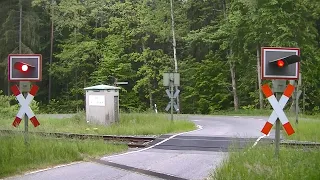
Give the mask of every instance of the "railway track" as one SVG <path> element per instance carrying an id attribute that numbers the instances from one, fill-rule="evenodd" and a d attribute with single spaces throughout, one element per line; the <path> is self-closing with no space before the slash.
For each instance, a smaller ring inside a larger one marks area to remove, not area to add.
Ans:
<path id="1" fill-rule="evenodd" d="M 87 134 L 69 133 L 47 132 L 29 132 L 27 133 L 31 134 L 48 137 L 62 138 L 79 139 L 104 139 L 102 140 L 121 144 L 127 144 L 129 147 L 134 148 L 143 148 L 151 144 L 161 140 L 161 137 L 151 136 L 129 136 L 107 135 Z M 314 142 L 301 141 L 287 140 L 281 140 L 280 144 L 281 146 L 296 147 L 320 147 L 320 143 Z M 0 134 L 23 134 L 24 132 L 25 131 L 7 130 L 0 130 Z M 273 144 L 275 140 L 270 140 L 270 143 Z"/>
<path id="2" fill-rule="evenodd" d="M 83 140 L 84 139 L 103 139 L 104 141 L 108 141 L 123 144 L 127 144 L 129 147 L 134 148 L 141 148 L 145 147 L 151 142 L 156 139 L 156 136 L 127 136 L 107 135 L 86 134 L 71 133 L 67 133 L 49 132 L 27 132 L 30 134 L 38 135 L 48 137 L 62 138 L 79 139 Z M 21 134 L 25 132 L 23 131 L 4 130 L 0 130 L 0 134 Z"/>

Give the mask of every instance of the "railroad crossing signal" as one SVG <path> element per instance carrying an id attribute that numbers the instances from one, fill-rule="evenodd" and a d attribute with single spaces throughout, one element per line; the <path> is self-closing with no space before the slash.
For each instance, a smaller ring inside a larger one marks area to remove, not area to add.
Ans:
<path id="1" fill-rule="evenodd" d="M 167 112 L 169 110 L 171 106 L 171 102 L 170 101 L 165 109 Z M 173 106 L 176 111 L 179 111 L 179 109 L 175 101 L 173 105 Z"/>
<path id="2" fill-rule="evenodd" d="M 299 63 L 301 59 L 300 58 L 300 49 L 298 48 L 278 48 L 266 47 L 262 47 L 261 50 L 261 69 L 262 79 L 293 79 L 291 80 L 299 79 L 299 70 L 300 66 Z"/>
<path id="3" fill-rule="evenodd" d="M 298 62 L 300 62 L 300 57 L 296 55 L 292 55 L 282 58 L 277 59 L 269 62 L 270 64 L 279 68 L 283 68 L 291 64 Z"/>
<path id="4" fill-rule="evenodd" d="M 268 120 L 261 131 L 263 133 L 266 135 L 269 133 L 273 125 L 276 121 L 278 117 L 282 123 L 282 124 L 288 135 L 292 135 L 294 132 L 294 131 L 283 110 L 284 107 L 287 102 L 292 94 L 294 90 L 294 86 L 290 84 L 287 86 L 283 94 L 278 102 L 272 91 L 268 85 L 269 84 L 266 84 L 262 86 L 262 90 L 265 95 L 270 103 L 274 110 L 270 116 Z"/>
<path id="5" fill-rule="evenodd" d="M 178 97 L 180 90 L 177 89 L 178 86 L 180 86 L 180 73 L 176 72 L 169 72 L 163 74 L 163 85 L 165 86 L 169 86 L 170 88 L 170 90 L 167 89 L 166 92 L 170 100 L 169 104 L 167 105 L 166 110 L 167 112 L 170 108 L 171 110 L 171 121 L 173 121 L 173 110 L 175 107 L 176 111 L 179 111 L 179 109 L 178 105 L 174 102 L 174 98 L 178 100 L 177 96 Z M 176 86 L 176 93 L 174 93 L 174 86 Z"/>
<path id="6" fill-rule="evenodd" d="M 12 125 L 15 127 L 17 127 L 20 123 L 22 119 L 22 117 L 26 114 L 34 126 L 35 127 L 36 127 L 40 124 L 33 112 L 29 105 L 32 101 L 39 88 L 38 86 L 34 85 L 32 87 L 26 98 L 24 98 L 17 85 L 15 85 L 10 88 L 18 101 L 20 106 L 21 106 L 17 115 Z"/>
<path id="7" fill-rule="evenodd" d="M 179 88 L 178 91 L 177 89 L 173 96 L 171 96 L 169 89 L 166 89 L 166 93 L 169 99 L 171 100 L 172 99 L 176 99 L 178 96 L 180 92 Z M 176 111 L 179 111 L 179 108 L 175 101 L 172 101 L 173 102 L 173 106 Z M 170 109 L 171 105 L 171 101 L 169 101 L 169 102 L 166 108 L 164 109 L 167 111 Z"/>
<path id="8" fill-rule="evenodd" d="M 8 80 L 11 81 L 41 81 L 42 77 L 42 56 L 39 54 L 10 54 L 8 57 Z"/>
<path id="9" fill-rule="evenodd" d="M 163 85 L 166 86 L 174 85 L 175 86 L 180 86 L 180 73 L 174 72 L 167 72 L 169 73 L 164 73 L 163 76 Z"/>
<path id="10" fill-rule="evenodd" d="M 179 88 L 178 91 L 177 89 L 172 98 L 177 98 L 180 92 Z M 171 95 L 169 89 L 166 89 L 166 93 L 169 98 L 170 99 L 171 99 Z"/>

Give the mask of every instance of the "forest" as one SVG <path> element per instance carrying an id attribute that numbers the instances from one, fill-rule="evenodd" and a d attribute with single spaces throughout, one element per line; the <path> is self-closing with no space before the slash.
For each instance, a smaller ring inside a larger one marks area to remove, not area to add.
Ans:
<path id="1" fill-rule="evenodd" d="M 310 113 L 318 113 L 320 105 L 320 1 L 316 0 L 119 0 L 0 0 L 0 92 L 4 95 L 11 95 L 10 88 L 13 83 L 8 81 L 7 72 L 8 54 L 41 54 L 43 63 L 42 81 L 37 83 L 40 88 L 35 98 L 43 112 L 69 113 L 83 110 L 85 105 L 85 87 L 102 84 L 113 85 L 117 82 L 128 82 L 128 85 L 120 85 L 120 107 L 122 111 L 129 112 L 145 111 L 153 108 L 156 103 L 159 112 L 163 112 L 169 101 L 162 82 L 164 72 L 179 72 L 181 76 L 179 102 L 181 113 L 192 113 L 207 114 L 223 110 L 260 109 L 271 108 L 261 91 L 261 85 L 272 81 L 260 79 L 260 61 L 261 47 L 291 47 L 300 48 L 301 55 L 300 70 L 302 77 L 302 84 L 300 88 L 303 91 L 300 104 L 304 111 Z"/>

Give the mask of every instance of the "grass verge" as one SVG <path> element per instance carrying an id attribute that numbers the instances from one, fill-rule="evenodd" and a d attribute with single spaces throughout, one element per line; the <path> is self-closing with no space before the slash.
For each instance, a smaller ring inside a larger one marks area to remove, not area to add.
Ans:
<path id="1" fill-rule="evenodd" d="M 122 152 L 127 150 L 127 145 L 118 145 L 105 142 L 101 140 L 83 140 L 57 139 L 34 136 L 35 135 L 29 135 L 29 146 L 24 145 L 24 137 L 21 135 L 0 135 L 0 140 L 1 144 L 0 149 L 0 178 L 7 176 L 24 172 L 30 170 L 34 169 L 50 167 L 54 165 L 76 161 L 84 160 L 84 159 L 115 153 Z"/>
<path id="2" fill-rule="evenodd" d="M 233 152 L 229 153 L 229 158 L 224 161 L 221 166 L 212 173 L 208 179 L 226 180 L 239 179 L 237 180 L 246 179 L 289 179 L 293 180 L 308 179 L 319 179 L 320 175 L 319 166 L 320 168 L 320 147 L 310 149 L 299 147 L 280 147 L 280 158 L 278 159 L 274 157 L 274 145 L 261 145 L 245 151 L 247 152 Z M 283 132 L 286 139 L 305 141 L 312 141 L 319 142 L 320 138 L 320 121 L 318 116 L 305 116 L 300 119 L 298 124 L 295 124 L 293 120 L 291 123 L 296 132 L 290 136 L 286 135 L 285 131 Z M 289 116 L 290 120 L 294 119 L 293 116 Z"/>
<path id="3" fill-rule="evenodd" d="M 257 147 L 246 152 L 238 152 L 230 153 L 228 160 L 224 161 L 221 166 L 212 173 L 208 179 L 223 180 L 231 180 L 235 179 L 240 180 L 257 179 L 272 180 L 280 179 L 278 180 L 287 179 L 293 180 L 310 179 L 317 179 L 320 177 L 320 173 L 319 169 L 320 165 L 320 149 L 305 149 L 283 148 L 280 149 L 280 158 L 278 159 L 274 157 L 274 146 L 268 145 L 270 146 L 263 146 Z"/>
<path id="4" fill-rule="evenodd" d="M 292 125 L 295 131 L 295 133 L 288 137 L 285 131 L 283 131 L 283 134 L 285 138 L 286 139 L 302 141 L 307 141 L 320 142 L 320 130 L 319 132 L 320 126 L 320 121 L 318 118 L 314 118 L 311 117 L 307 118 L 300 118 L 299 123 L 297 124 L 293 121 L 291 121 L 291 125 Z"/>
<path id="5" fill-rule="evenodd" d="M 166 114 L 157 114 L 139 113 L 121 114 L 120 118 L 120 122 L 108 126 L 89 124 L 86 122 L 84 112 L 71 118 L 59 119 L 43 118 L 39 118 L 40 126 L 34 129 L 32 125 L 29 126 L 30 131 L 58 132 L 80 133 L 93 134 L 125 135 L 155 135 L 188 131 L 196 129 L 195 123 L 187 120 L 176 120 L 172 122 L 167 118 L 170 117 Z M 18 128 L 14 128 L 11 124 L 12 124 L 13 119 L 0 121 L 0 125 L 1 129 L 5 129 L 18 130 L 22 131 L 24 128 L 23 121 Z"/>

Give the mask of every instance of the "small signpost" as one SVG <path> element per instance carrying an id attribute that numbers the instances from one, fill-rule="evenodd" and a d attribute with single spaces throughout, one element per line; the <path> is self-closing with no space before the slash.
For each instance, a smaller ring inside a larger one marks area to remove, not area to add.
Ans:
<path id="1" fill-rule="evenodd" d="M 173 121 L 173 109 L 175 108 L 176 111 L 179 111 L 179 107 L 177 105 L 174 101 L 178 96 L 180 92 L 180 91 L 178 88 L 174 94 L 174 86 L 180 86 L 180 74 L 178 73 L 172 72 L 168 72 L 170 73 L 164 73 L 163 76 L 163 84 L 164 86 L 168 86 L 170 87 L 170 91 L 168 88 L 166 91 L 167 96 L 169 97 L 170 101 L 167 106 L 165 110 L 168 111 L 170 108 L 171 110 L 171 121 Z"/>
<path id="2" fill-rule="evenodd" d="M 294 90 L 294 86 L 290 84 L 287 87 L 286 86 L 286 80 L 295 80 L 299 79 L 300 57 L 300 50 L 299 48 L 261 47 L 261 79 L 272 79 L 273 89 L 276 94 L 275 97 L 269 86 L 266 84 L 262 86 L 262 90 L 265 95 L 270 103 L 274 111 L 273 111 L 268 120 L 261 131 L 263 133 L 267 135 L 270 131 L 274 123 L 276 122 L 275 145 L 275 156 L 278 157 L 279 156 L 280 136 L 280 120 L 282 124 L 288 135 L 291 135 L 295 132 L 290 123 L 283 110 L 287 102 L 291 96 Z M 284 89 L 284 91 L 284 92 L 280 99 L 280 94 Z"/>
<path id="3" fill-rule="evenodd" d="M 37 92 L 39 88 L 38 86 L 34 85 L 31 88 L 31 82 L 40 81 L 42 80 L 42 56 L 39 54 L 10 54 L 8 57 L 8 81 L 15 82 L 19 82 L 19 87 L 15 85 L 11 87 L 11 90 L 16 97 L 19 103 L 20 107 L 19 111 L 12 125 L 16 128 L 20 123 L 24 115 L 25 127 L 25 143 L 28 144 L 28 117 L 32 123 L 36 127 L 40 125 L 40 124 L 33 112 L 29 106 Z"/>

